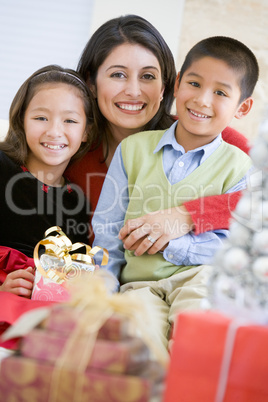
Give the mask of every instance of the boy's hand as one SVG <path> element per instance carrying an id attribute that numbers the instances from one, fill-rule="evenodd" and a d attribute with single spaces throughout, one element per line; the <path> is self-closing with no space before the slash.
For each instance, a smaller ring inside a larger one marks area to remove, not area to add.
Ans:
<path id="1" fill-rule="evenodd" d="M 182 206 L 154 212 L 147 214 L 139 218 L 128 220 L 119 233 L 119 238 L 123 243 L 125 248 L 129 250 L 135 250 L 135 255 L 138 256 L 148 252 L 148 254 L 154 254 L 165 249 L 171 239 L 178 238 L 190 232 L 193 228 L 192 218 L 184 206 Z M 148 236 L 150 236 L 155 242 L 149 241 Z"/>
<path id="2" fill-rule="evenodd" d="M 14 294 L 28 298 L 31 298 L 32 291 L 33 287 L 34 277 L 35 279 L 34 272 L 34 268 L 30 267 L 26 268 L 28 269 L 20 269 L 15 271 L 8 274 L 4 282 L 0 287 L 1 292 L 2 291 L 9 292 Z"/>

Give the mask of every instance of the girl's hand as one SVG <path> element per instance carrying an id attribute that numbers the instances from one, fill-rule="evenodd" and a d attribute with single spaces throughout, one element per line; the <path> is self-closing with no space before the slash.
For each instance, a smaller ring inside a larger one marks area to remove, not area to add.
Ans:
<path id="1" fill-rule="evenodd" d="M 154 254 L 165 249 L 171 239 L 178 238 L 190 232 L 193 228 L 193 222 L 191 216 L 184 206 L 180 206 L 147 214 L 139 218 L 128 220 L 119 233 L 119 238 L 123 243 L 125 248 L 129 250 L 135 250 L 135 255 L 138 256 L 148 252 L 148 254 Z M 148 236 L 150 236 L 155 242 L 149 241 Z"/>
<path id="2" fill-rule="evenodd" d="M 0 287 L 1 292 L 2 291 L 9 292 L 14 294 L 28 298 L 32 298 L 31 297 L 33 286 L 34 278 L 35 278 L 34 274 L 34 270 L 31 266 L 26 269 L 20 269 L 16 271 L 9 273 L 6 278 L 4 282 Z"/>

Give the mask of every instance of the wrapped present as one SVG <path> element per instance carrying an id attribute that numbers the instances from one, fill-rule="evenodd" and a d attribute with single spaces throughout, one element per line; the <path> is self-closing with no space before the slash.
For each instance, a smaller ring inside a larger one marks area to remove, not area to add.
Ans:
<path id="1" fill-rule="evenodd" d="M 19 356 L 12 356 L 3 360 L 1 365 L 0 388 L 1 400 L 5 401 L 20 402 L 45 402 L 49 401 L 60 402 L 74 401 L 85 402 L 120 402 L 124 401 L 139 402 L 148 402 L 155 396 L 159 395 L 162 382 L 162 374 L 157 366 L 152 362 L 141 371 L 139 376 L 127 375 L 119 375 L 97 370 L 88 370 L 81 372 L 70 369 L 53 367 L 52 365 L 35 360 Z"/>
<path id="2" fill-rule="evenodd" d="M 70 295 L 64 284 L 65 283 L 60 284 L 51 279 L 46 277 L 41 274 L 39 270 L 36 270 L 34 284 L 32 293 L 31 298 L 33 300 L 46 301 L 50 301 L 61 302 L 69 300 Z"/>
<path id="3" fill-rule="evenodd" d="M 53 306 L 51 312 L 47 318 L 42 324 L 42 327 L 50 331 L 56 332 L 60 332 L 61 336 L 65 336 L 75 329 L 79 323 L 81 313 L 82 314 L 79 310 L 70 308 L 68 305 L 62 304 Z M 109 340 L 113 341 L 124 340 L 130 335 L 131 331 L 129 327 L 130 323 L 128 318 L 123 320 L 121 316 L 117 314 L 114 314 L 107 318 L 107 319 L 99 329 L 98 331 L 97 338 Z"/>
<path id="4" fill-rule="evenodd" d="M 114 286 L 114 276 L 105 270 L 97 270 L 95 275 L 89 278 L 79 277 L 75 280 L 67 282 L 70 299 L 68 302 L 60 303 L 52 303 L 47 309 L 46 307 L 30 311 L 24 314 L 16 321 L 3 333 L 1 338 L 3 342 L 9 341 L 15 338 L 20 338 L 26 335 L 35 328 L 40 327 L 48 331 L 59 332 L 62 337 L 69 336 L 71 342 L 76 343 L 77 339 L 83 335 L 88 336 L 90 343 L 94 346 L 95 339 L 120 340 L 137 336 L 141 338 L 150 350 L 150 355 L 154 357 L 160 364 L 166 367 L 169 357 L 168 350 L 160 350 L 155 346 L 154 339 L 155 335 L 151 324 L 152 316 L 150 303 L 144 305 L 132 294 L 110 293 L 107 289 L 107 282 Z"/>
<path id="5" fill-rule="evenodd" d="M 20 317 L 21 324 L 16 323 L 7 331 L 18 336 L 18 331 L 24 331 L 16 354 L 3 360 L 0 369 L 0 396 L 6 401 L 18 402 L 29 401 L 33 402 L 62 401 L 120 402 L 125 401 L 138 402 L 161 401 L 162 399 L 168 353 L 156 350 L 153 344 L 153 335 L 149 304 L 145 306 L 132 294 L 108 293 L 105 281 L 108 274 L 105 270 L 98 270 L 93 276 L 87 279 L 80 277 L 72 281 L 68 281 L 70 298 L 68 302 L 53 305 L 48 309 L 37 309 L 33 317 Z M 34 327 L 28 322 L 33 319 Z M 29 326 L 26 333 L 24 325 Z M 42 315 L 42 319 L 38 319 L 38 314 Z"/>
<path id="6" fill-rule="evenodd" d="M 34 250 L 34 261 L 37 269 L 35 279 L 32 295 L 32 300 L 59 301 L 67 301 L 70 297 L 65 285 L 67 280 L 71 280 L 82 274 L 84 275 L 95 271 L 96 267 L 94 263 L 94 255 L 100 251 L 104 252 L 101 265 L 106 265 L 108 260 L 108 251 L 99 247 L 92 248 L 84 243 L 77 243 L 73 244 L 70 240 L 62 231 L 60 227 L 55 226 L 48 229 L 45 233 L 45 238 L 38 243 Z M 83 247 L 86 250 L 85 254 L 74 252 Z M 40 249 L 43 245 L 45 252 L 39 256 Z M 54 237 L 50 234 L 54 232 L 58 233 Z"/>
<path id="7" fill-rule="evenodd" d="M 215 311 L 203 312 L 181 313 L 178 318 L 171 354 L 171 359 L 168 371 L 164 402 L 173 402 L 178 400 L 182 402 L 204 401 L 209 402 L 266 402 L 268 398 L 268 384 L 267 380 L 268 368 L 268 361 L 266 353 L 268 346 L 268 327 L 256 325 L 223 315 Z"/>
<path id="8" fill-rule="evenodd" d="M 129 337 L 119 342 L 103 339 L 97 339 L 94 345 L 93 349 L 86 366 L 92 368 L 117 373 L 137 373 L 147 364 L 149 357 L 149 350 L 141 339 L 137 337 Z M 63 353 L 69 338 L 67 336 L 63 336 L 61 332 L 54 332 L 43 329 L 34 329 L 23 338 L 20 350 L 23 356 L 55 364 L 57 360 Z M 78 338 L 76 342 L 71 345 L 71 350 L 69 351 L 70 359 L 68 359 L 68 366 L 73 367 L 78 367 L 80 362 L 81 357 L 86 349 L 88 341 L 88 336 L 83 335 Z"/>

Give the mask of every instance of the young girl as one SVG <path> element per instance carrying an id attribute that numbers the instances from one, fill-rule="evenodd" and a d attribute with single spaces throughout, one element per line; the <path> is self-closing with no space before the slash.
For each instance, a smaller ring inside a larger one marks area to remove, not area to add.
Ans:
<path id="1" fill-rule="evenodd" d="M 90 127 L 93 120 L 94 99 L 83 81 L 75 71 L 51 65 L 37 71 L 28 78 L 19 89 L 10 107 L 9 130 L 5 141 L 0 144 L 0 216 L 1 228 L 0 233 L 1 257 L 4 267 L 0 272 L 0 290 L 30 298 L 32 291 L 34 276 L 33 250 L 38 241 L 42 239 L 46 230 L 52 226 L 59 225 L 72 242 L 88 243 L 89 211 L 86 200 L 81 190 L 75 185 L 71 185 L 63 175 L 69 162 L 83 156 L 91 145 L 93 133 Z"/>

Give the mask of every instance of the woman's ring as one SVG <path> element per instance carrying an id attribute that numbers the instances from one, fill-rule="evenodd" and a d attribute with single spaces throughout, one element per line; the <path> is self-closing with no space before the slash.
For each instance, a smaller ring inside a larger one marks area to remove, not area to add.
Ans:
<path id="1" fill-rule="evenodd" d="M 156 239 L 155 239 L 149 235 L 147 238 L 153 245 L 156 241 Z"/>

